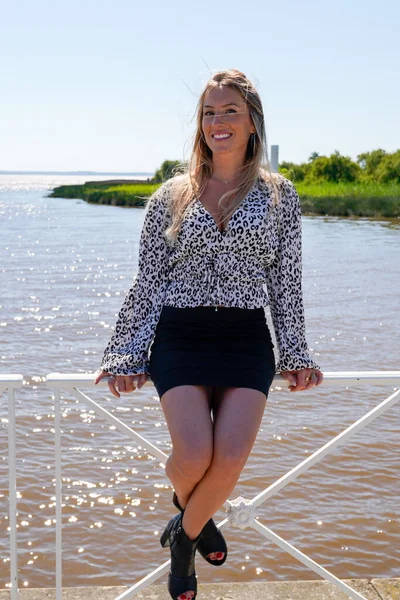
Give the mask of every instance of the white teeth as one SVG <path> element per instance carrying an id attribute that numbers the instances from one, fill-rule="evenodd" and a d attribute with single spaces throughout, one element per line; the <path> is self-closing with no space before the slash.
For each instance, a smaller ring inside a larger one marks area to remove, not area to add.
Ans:
<path id="1" fill-rule="evenodd" d="M 219 139 L 223 139 L 229 137 L 230 137 L 231 134 L 214 134 L 214 138 Z"/>

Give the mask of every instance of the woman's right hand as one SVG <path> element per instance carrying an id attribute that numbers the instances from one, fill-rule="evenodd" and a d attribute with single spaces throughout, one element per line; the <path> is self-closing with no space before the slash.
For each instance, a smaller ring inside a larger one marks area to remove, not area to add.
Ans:
<path id="1" fill-rule="evenodd" d="M 144 385 L 148 378 L 148 375 L 144 373 L 136 375 L 114 375 L 106 371 L 100 371 L 93 382 L 96 384 L 102 379 L 106 377 L 109 378 L 108 385 L 110 392 L 115 396 L 119 398 L 121 393 L 132 393 L 136 388 L 140 389 Z"/>

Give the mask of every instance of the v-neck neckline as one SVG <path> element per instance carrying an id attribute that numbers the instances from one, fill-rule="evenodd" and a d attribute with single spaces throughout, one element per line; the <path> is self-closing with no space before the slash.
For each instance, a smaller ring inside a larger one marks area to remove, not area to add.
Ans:
<path id="1" fill-rule="evenodd" d="M 256 184 L 255 181 L 252 187 L 232 214 L 226 226 L 226 230 L 222 231 L 221 232 L 214 218 L 207 208 L 206 208 L 197 195 L 196 200 L 205 213 L 212 221 L 217 231 L 221 237 L 225 236 L 228 232 L 230 228 L 230 225 L 233 219 L 238 212 L 243 206 L 244 203 L 247 199 L 250 193 L 254 188 Z"/>

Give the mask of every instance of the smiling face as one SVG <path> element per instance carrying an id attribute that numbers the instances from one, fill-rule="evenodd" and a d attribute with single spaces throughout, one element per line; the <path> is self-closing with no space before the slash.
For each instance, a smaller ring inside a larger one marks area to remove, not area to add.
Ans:
<path id="1" fill-rule="evenodd" d="M 225 153 L 238 152 L 245 155 L 250 135 L 256 131 L 252 121 L 247 104 L 239 92 L 229 86 L 223 85 L 219 85 L 208 92 L 205 96 L 202 111 L 202 128 L 205 139 L 207 145 L 213 153 Z"/>

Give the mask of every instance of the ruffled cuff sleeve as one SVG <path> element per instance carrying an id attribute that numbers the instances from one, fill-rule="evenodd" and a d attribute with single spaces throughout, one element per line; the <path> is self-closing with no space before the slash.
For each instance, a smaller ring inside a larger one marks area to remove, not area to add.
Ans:
<path id="1" fill-rule="evenodd" d="M 119 313 L 113 334 L 104 352 L 100 368 L 115 375 L 133 375 L 143 373 L 149 374 L 149 360 L 148 353 L 161 312 L 166 292 L 168 280 L 168 258 L 171 249 L 164 235 L 165 230 L 169 223 L 169 197 L 170 181 L 166 181 L 148 200 L 145 209 L 145 216 L 140 241 L 138 267 L 138 273 L 126 295 L 125 299 Z"/>
<path id="2" fill-rule="evenodd" d="M 300 201 L 297 191 L 289 180 L 285 179 L 282 188 L 281 200 L 277 207 L 279 228 L 279 244 L 274 261 L 266 268 L 267 278 L 266 282 L 272 319 L 279 351 L 279 359 L 276 365 L 276 372 L 298 370 L 306 368 L 321 368 L 310 356 L 305 334 L 305 321 L 302 288 L 302 234 Z"/>

